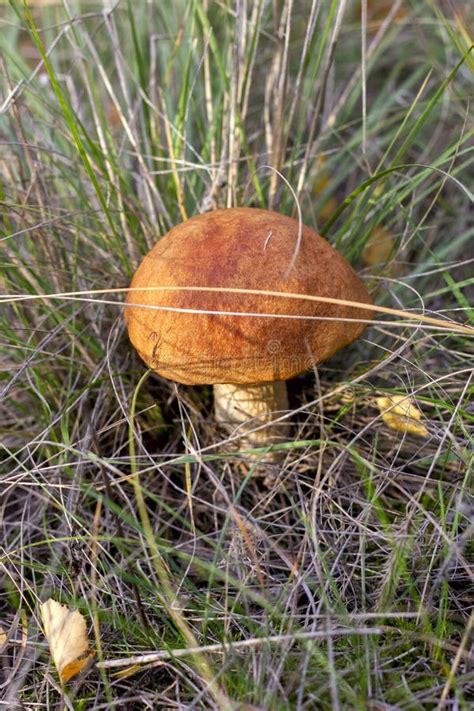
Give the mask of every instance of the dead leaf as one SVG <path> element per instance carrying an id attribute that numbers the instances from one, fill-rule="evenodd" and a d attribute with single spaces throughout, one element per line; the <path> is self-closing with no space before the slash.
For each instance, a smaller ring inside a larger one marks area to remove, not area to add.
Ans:
<path id="1" fill-rule="evenodd" d="M 423 437 L 428 436 L 428 431 L 422 421 L 422 414 L 414 405 L 412 399 L 408 396 L 391 394 L 376 398 L 376 403 L 385 424 L 390 428 L 406 434 L 411 434 Z"/>
<path id="2" fill-rule="evenodd" d="M 319 219 L 326 220 L 330 218 L 337 208 L 338 204 L 337 200 L 333 197 L 329 197 L 325 204 L 321 209 L 319 213 Z"/>
<path id="3" fill-rule="evenodd" d="M 386 263 L 389 259 L 393 250 L 395 242 L 395 236 L 391 231 L 381 226 L 376 226 L 372 231 L 366 243 L 362 252 L 362 259 L 367 266 L 374 266 Z"/>
<path id="4" fill-rule="evenodd" d="M 85 617 L 78 611 L 71 611 L 65 606 L 50 598 L 39 607 L 44 628 L 44 633 L 49 645 L 51 655 L 59 675 L 62 685 L 82 671 L 95 653 L 89 649 Z"/>
<path id="5" fill-rule="evenodd" d="M 367 5 L 367 29 L 369 35 L 373 35 L 380 27 L 385 20 L 391 9 L 393 4 L 393 0 L 368 0 Z M 391 21 L 392 25 L 398 24 L 403 21 L 408 17 L 409 13 L 406 3 L 402 2 Z M 361 2 L 355 4 L 354 9 L 354 19 L 360 22 L 361 14 Z"/>
<path id="6" fill-rule="evenodd" d="M 318 154 L 315 160 L 314 167 L 315 174 L 313 186 L 313 194 L 317 197 L 326 189 L 330 181 L 329 174 L 326 165 L 326 159 L 324 154 Z M 337 200 L 331 195 L 325 202 L 324 206 L 320 209 L 319 216 L 320 219 L 326 221 L 334 213 L 338 206 Z"/>
<path id="7" fill-rule="evenodd" d="M 318 154 L 315 160 L 314 164 L 315 178 L 314 177 L 313 191 L 315 195 L 319 195 L 326 188 L 329 183 L 329 177 L 326 165 L 326 159 L 324 154 Z"/>
<path id="8" fill-rule="evenodd" d="M 0 626 L 0 649 L 7 641 L 7 635 L 2 626 Z"/>
<path id="9" fill-rule="evenodd" d="M 326 159 L 324 154 L 318 154 L 315 160 L 314 167 L 316 174 L 315 181 L 313 187 L 314 192 L 316 195 L 321 193 L 326 188 L 329 183 L 329 178 L 326 165 Z"/>
<path id="10" fill-rule="evenodd" d="M 123 679 L 133 675 L 138 672 L 143 670 L 143 665 L 135 664 L 131 666 L 112 674 L 113 678 Z"/>

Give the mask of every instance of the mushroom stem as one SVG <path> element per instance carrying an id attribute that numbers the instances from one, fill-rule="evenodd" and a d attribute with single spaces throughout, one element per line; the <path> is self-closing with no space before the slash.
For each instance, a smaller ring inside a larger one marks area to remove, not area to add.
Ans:
<path id="1" fill-rule="evenodd" d="M 214 384 L 214 404 L 216 420 L 234 434 L 242 434 L 239 444 L 241 449 L 265 447 L 285 440 L 288 434 L 289 426 L 286 421 L 275 423 L 285 410 L 289 409 L 286 385 L 285 381 L 277 381 L 257 384 Z M 268 426 L 262 428 L 263 423 Z"/>

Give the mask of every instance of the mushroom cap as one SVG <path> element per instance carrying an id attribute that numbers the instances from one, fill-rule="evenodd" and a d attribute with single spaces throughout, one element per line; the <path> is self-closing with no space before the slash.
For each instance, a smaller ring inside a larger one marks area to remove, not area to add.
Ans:
<path id="1" fill-rule="evenodd" d="M 230 208 L 200 214 L 172 228 L 145 257 L 133 277 L 131 288 L 144 291 L 128 291 L 125 318 L 131 342 L 148 366 L 166 378 L 185 384 L 254 383 L 289 379 L 325 360 L 361 335 L 366 323 L 344 319 L 371 319 L 372 313 L 364 309 L 273 295 L 236 293 L 227 289 L 251 289 L 303 294 L 372 303 L 366 288 L 347 261 L 313 230 L 303 225 L 298 246 L 298 221 L 269 210 L 250 208 Z M 221 287 L 222 291 L 185 290 L 181 287 Z M 171 290 L 153 290 L 149 287 L 176 287 Z M 245 314 L 273 314 L 281 317 L 255 316 Z"/>

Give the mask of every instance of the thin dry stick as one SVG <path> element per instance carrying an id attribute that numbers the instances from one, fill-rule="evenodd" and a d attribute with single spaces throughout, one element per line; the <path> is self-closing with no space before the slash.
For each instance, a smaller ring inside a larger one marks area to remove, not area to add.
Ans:
<path id="1" fill-rule="evenodd" d="M 119 293 L 157 291 L 190 291 L 210 293 L 219 292 L 252 295 L 279 297 L 289 299 L 310 301 L 351 307 L 400 317 L 407 320 L 414 321 L 469 335 L 474 336 L 474 328 L 457 322 L 432 317 L 417 313 L 413 313 L 398 309 L 348 300 L 289 292 L 288 293 L 269 290 L 248 289 L 240 288 L 189 286 L 156 286 L 152 287 L 123 287 L 111 289 L 90 290 L 44 294 L 6 296 L 0 295 L 0 304 L 31 300 L 75 298 L 84 295 L 95 295 Z M 127 304 L 131 306 L 183 313 L 201 313 L 244 316 L 311 319 L 313 317 L 294 314 L 276 314 L 216 311 L 158 306 L 139 304 Z M 356 319 L 361 322 L 365 319 Z"/>
<path id="2" fill-rule="evenodd" d="M 138 664 L 144 664 L 197 654 L 220 653 L 231 652 L 239 649 L 256 647 L 268 643 L 274 644 L 289 641 L 302 641 L 328 637 L 328 630 L 316 631 L 247 639 L 231 643 L 225 642 L 193 648 L 184 648 L 172 650 L 163 650 L 130 657 L 104 661 L 96 664 L 100 668 L 116 668 Z M 338 628 L 330 631 L 331 636 L 370 635 L 380 635 L 383 630 L 377 627 L 373 628 L 362 627 L 364 628 Z"/>

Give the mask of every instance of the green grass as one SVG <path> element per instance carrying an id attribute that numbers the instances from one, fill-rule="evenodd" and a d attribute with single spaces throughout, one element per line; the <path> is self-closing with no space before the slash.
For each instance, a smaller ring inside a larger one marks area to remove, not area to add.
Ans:
<path id="1" fill-rule="evenodd" d="M 472 71 L 467 4 L 368 3 L 367 18 L 358 3 L 331 0 L 126 2 L 108 4 L 73 0 L 52 4 L 14 1 L 0 5 L 0 246 L 1 250 L 0 515 L 0 623 L 9 640 L 0 650 L 5 708 L 41 708 L 61 702 L 68 708 L 411 709 L 468 709 L 474 690 L 469 635 L 472 631 L 472 432 L 472 336 L 378 314 L 361 339 L 322 367 L 289 383 L 293 433 L 267 487 L 247 463 L 249 452 L 232 449 L 212 422 L 212 389 L 179 387 L 156 375 L 148 375 L 129 345 L 122 319 L 123 292 L 143 254 L 173 225 L 198 212 L 218 207 L 262 206 L 297 215 L 294 191 L 305 222 L 316 228 L 358 268 L 379 305 L 472 324 L 472 119 Z M 61 690 L 40 626 L 38 603 L 50 596 L 82 611 L 99 664 Z M 413 394 L 430 434 L 420 439 L 387 428 L 374 404 L 379 393 Z M 376 225 L 389 231 L 393 246 L 389 259 L 368 264 L 365 248 Z M 149 653 L 163 655 L 120 676 L 105 663 Z M 382 25 L 391 6 L 395 19 Z"/>

